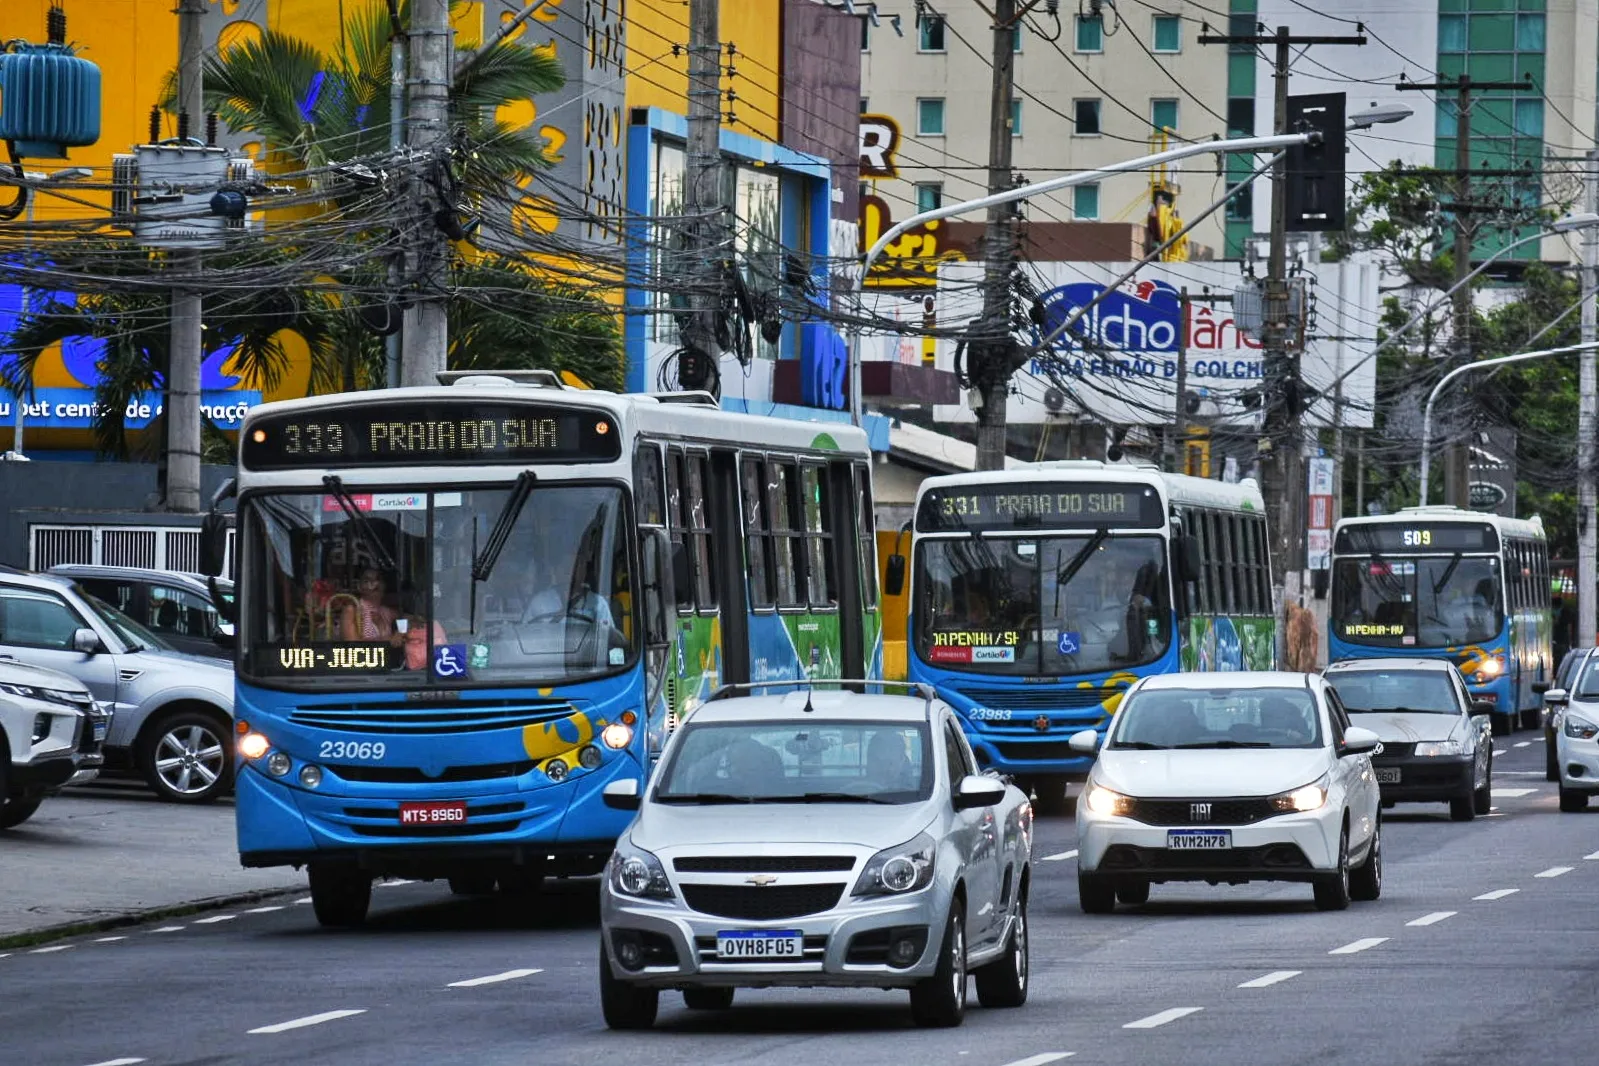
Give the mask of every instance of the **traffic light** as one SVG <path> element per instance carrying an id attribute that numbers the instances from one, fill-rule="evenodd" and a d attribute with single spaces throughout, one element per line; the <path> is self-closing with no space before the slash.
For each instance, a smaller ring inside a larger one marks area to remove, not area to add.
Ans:
<path id="1" fill-rule="evenodd" d="M 1320 132 L 1319 143 L 1294 146 L 1287 149 L 1285 162 L 1286 180 L 1286 230 L 1290 232 L 1324 232 L 1344 229 L 1346 224 L 1345 153 L 1346 96 L 1342 93 L 1289 96 L 1286 116 L 1288 132 Z"/>

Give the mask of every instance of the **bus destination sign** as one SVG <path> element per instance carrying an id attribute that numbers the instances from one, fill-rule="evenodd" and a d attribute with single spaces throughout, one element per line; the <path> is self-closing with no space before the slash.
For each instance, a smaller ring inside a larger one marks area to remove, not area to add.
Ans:
<path id="1" fill-rule="evenodd" d="M 538 404 L 443 401 L 434 399 L 271 414 L 252 420 L 244 431 L 241 464 L 250 469 L 267 470 L 311 467 L 600 462 L 615 460 L 621 453 L 617 424 L 603 412 Z"/>
<path id="2" fill-rule="evenodd" d="M 1336 532 L 1334 551 L 1339 554 L 1449 554 L 1455 552 L 1490 552 L 1498 550 L 1499 542 L 1494 528 L 1488 523 L 1449 522 L 1445 523 L 1410 522 L 1347 525 Z"/>
<path id="3" fill-rule="evenodd" d="M 403 658 L 398 649 L 386 644 L 370 642 L 355 643 L 320 643 L 309 645 L 260 644 L 250 650 L 249 657 L 253 672 L 258 676 L 292 677 L 297 676 L 313 676 L 330 677 L 388 671 L 395 668 Z"/>
<path id="4" fill-rule="evenodd" d="M 922 532 L 989 531 L 1024 529 L 1164 528 L 1166 521 L 1157 491 L 1151 486 L 1093 483 L 1052 482 L 1048 483 L 999 483 L 930 490 L 923 497 L 916 518 L 916 528 Z"/>

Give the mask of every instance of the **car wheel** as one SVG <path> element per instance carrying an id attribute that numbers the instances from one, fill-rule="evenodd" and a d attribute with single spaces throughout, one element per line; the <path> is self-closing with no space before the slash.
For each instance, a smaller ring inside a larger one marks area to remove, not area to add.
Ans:
<path id="1" fill-rule="evenodd" d="M 1080 905 L 1083 912 L 1089 914 L 1108 914 L 1114 912 L 1117 899 L 1115 884 L 1108 879 L 1099 875 L 1078 871 L 1078 885 Z"/>
<path id="2" fill-rule="evenodd" d="M 1141 905 L 1147 903 L 1150 895 L 1150 882 L 1143 880 L 1131 880 L 1122 882 L 1115 892 L 1118 902 L 1128 905 Z"/>
<path id="3" fill-rule="evenodd" d="M 1560 778 L 1558 761 L 1557 742 L 1553 735 L 1546 731 L 1545 738 L 1546 761 L 1545 774 L 1546 780 L 1552 782 L 1558 782 Z"/>
<path id="4" fill-rule="evenodd" d="M 232 778 L 227 728 L 215 717 L 200 711 L 180 711 L 156 721 L 142 745 L 138 757 L 138 765 L 150 787 L 165 801 L 183 803 L 204 803 L 214 801 L 229 788 Z"/>
<path id="5" fill-rule="evenodd" d="M 1025 894 L 1018 899 L 1016 913 L 1006 950 L 1000 958 L 974 971 L 979 1003 L 986 1008 L 1014 1008 L 1024 1005 L 1028 996 L 1030 963 L 1027 918 L 1027 900 Z"/>
<path id="6" fill-rule="evenodd" d="M 313 862 L 308 865 L 308 872 L 313 908 L 320 925 L 332 928 L 347 928 L 361 926 L 366 918 L 372 894 L 372 877 L 351 863 Z"/>
<path id="7" fill-rule="evenodd" d="M 1382 824 L 1379 816 L 1376 824 L 1370 849 L 1364 864 L 1351 872 L 1349 880 L 1349 892 L 1351 899 L 1359 901 L 1376 901 L 1381 893 L 1383 872 L 1382 843 Z"/>
<path id="8" fill-rule="evenodd" d="M 952 904 L 941 947 L 938 964 L 932 976 L 918 982 L 910 991 L 912 1013 L 917 1026 L 946 1028 L 959 1026 L 964 1018 L 967 996 L 966 946 L 964 936 L 964 918 L 962 906 L 957 898 Z"/>
<path id="9" fill-rule="evenodd" d="M 602 931 L 600 950 L 600 986 L 602 1013 L 609 1028 L 623 1030 L 643 1030 L 653 1026 L 658 1011 L 659 991 L 652 988 L 643 988 L 617 978 L 613 974 L 604 944 Z"/>
<path id="10" fill-rule="evenodd" d="M 496 886 L 496 877 L 491 873 L 472 872 L 448 877 L 448 883 L 452 894 L 463 896 L 488 896 L 494 893 Z"/>
<path id="11" fill-rule="evenodd" d="M 682 994 L 687 1009 L 715 1011 L 730 1009 L 734 1001 L 735 990 L 731 988 L 713 987 L 715 988 L 696 988 L 684 989 Z"/>
<path id="12" fill-rule="evenodd" d="M 1492 782 L 1493 762 L 1491 752 L 1487 761 L 1486 780 L 1482 786 L 1473 792 L 1473 807 L 1476 815 L 1486 815 L 1490 813 L 1492 804 Z"/>
<path id="13" fill-rule="evenodd" d="M 1351 880 L 1348 851 L 1348 832 L 1345 828 L 1340 837 L 1337 865 L 1336 871 L 1324 876 L 1313 884 L 1316 907 L 1320 910 L 1331 911 L 1348 909 L 1351 898 Z"/>
<path id="14" fill-rule="evenodd" d="M 9 829 L 21 824 L 33 815 L 42 803 L 42 797 L 25 798 L 20 796 L 0 798 L 0 829 Z"/>
<path id="15" fill-rule="evenodd" d="M 1561 787 L 1559 791 L 1559 809 L 1563 812 L 1573 813 L 1586 810 L 1588 805 L 1588 793 Z"/>
<path id="16" fill-rule="evenodd" d="M 1464 794 L 1453 798 L 1449 801 L 1450 807 L 1450 816 L 1453 821 L 1469 821 L 1474 819 L 1476 815 L 1475 807 L 1474 792 L 1469 791 Z"/>

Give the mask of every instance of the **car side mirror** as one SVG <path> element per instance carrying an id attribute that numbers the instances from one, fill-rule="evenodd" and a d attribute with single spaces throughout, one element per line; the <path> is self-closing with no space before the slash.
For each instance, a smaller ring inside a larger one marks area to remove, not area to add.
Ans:
<path id="1" fill-rule="evenodd" d="M 672 550 L 671 542 L 664 530 L 650 529 L 642 545 L 643 577 L 642 581 L 645 642 L 649 647 L 663 647 L 670 643 L 671 635 L 668 613 L 676 601 L 674 587 L 669 582 L 671 575 L 665 562 Z"/>
<path id="2" fill-rule="evenodd" d="M 1001 802 L 1006 794 L 1006 784 L 1001 780 L 984 775 L 965 775 L 957 785 L 953 799 L 955 810 L 965 810 L 993 806 Z"/>
<path id="3" fill-rule="evenodd" d="M 1569 693 L 1567 689 L 1551 688 L 1544 692 L 1543 697 L 1546 703 L 1557 706 L 1564 705 L 1569 702 Z"/>
<path id="4" fill-rule="evenodd" d="M 1381 742 L 1380 738 L 1375 732 L 1361 727 L 1356 726 L 1347 729 L 1339 754 L 1345 756 L 1371 753 L 1380 746 Z"/>
<path id="5" fill-rule="evenodd" d="M 105 646 L 96 632 L 88 628 L 78 628 L 73 633 L 71 640 L 71 647 L 76 651 L 91 656 L 105 652 Z"/>
<path id="6" fill-rule="evenodd" d="M 883 589 L 884 595 L 894 597 L 901 596 L 904 590 L 906 568 L 906 559 L 903 554 L 895 553 L 887 561 Z"/>
<path id="7" fill-rule="evenodd" d="M 1472 700 L 1472 713 L 1474 716 L 1481 715 L 1490 715 L 1494 713 L 1497 708 L 1495 703 L 1483 700 Z"/>
<path id="8" fill-rule="evenodd" d="M 1095 754 L 1099 748 L 1100 742 L 1100 735 L 1096 729 L 1086 729 L 1073 734 L 1068 740 L 1069 747 L 1076 753 L 1090 755 Z"/>
<path id="9" fill-rule="evenodd" d="M 236 602 L 223 594 L 219 586 L 217 576 L 207 576 L 207 587 L 211 598 L 211 602 L 219 617 L 226 623 L 231 625 L 237 622 L 237 609 Z"/>
<path id="10" fill-rule="evenodd" d="M 230 624 L 225 623 L 218 626 L 212 636 L 213 642 L 223 649 L 235 650 L 237 646 L 236 629 Z"/>
<path id="11" fill-rule="evenodd" d="M 634 779 L 613 780 L 602 789 L 602 801 L 606 807 L 619 810 L 634 811 L 640 809 L 642 797 L 638 781 Z"/>

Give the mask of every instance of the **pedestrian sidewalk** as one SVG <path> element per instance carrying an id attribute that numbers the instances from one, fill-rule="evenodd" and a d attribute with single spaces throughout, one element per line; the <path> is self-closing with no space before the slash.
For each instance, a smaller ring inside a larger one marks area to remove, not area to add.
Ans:
<path id="1" fill-rule="evenodd" d="M 48 799 L 31 819 L 14 829 L 0 832 L 0 946 L 11 940 L 56 929 L 147 916 L 202 902 L 305 888 L 305 871 L 291 868 L 245 869 L 238 864 L 232 800 L 205 806 L 186 806 L 159 802 L 145 789 L 118 783 L 79 788 Z"/>

